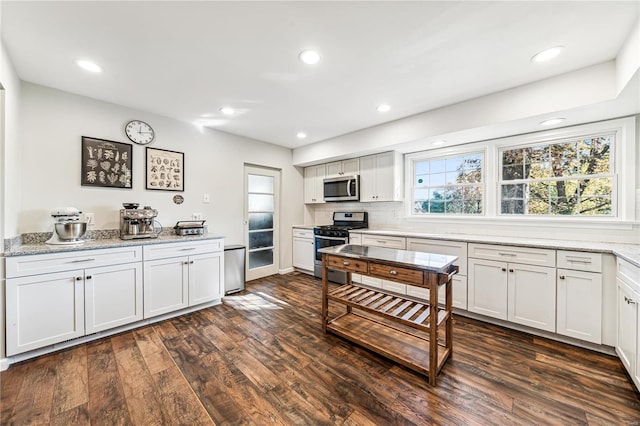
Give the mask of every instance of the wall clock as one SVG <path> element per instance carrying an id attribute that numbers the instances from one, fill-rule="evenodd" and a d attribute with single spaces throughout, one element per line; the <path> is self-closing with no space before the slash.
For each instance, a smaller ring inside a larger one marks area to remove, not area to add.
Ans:
<path id="1" fill-rule="evenodd" d="M 125 132 L 128 138 L 133 142 L 137 144 L 144 145 L 150 144 L 154 139 L 155 135 L 154 131 L 150 125 L 142 121 L 138 120 L 131 120 L 125 127 Z"/>

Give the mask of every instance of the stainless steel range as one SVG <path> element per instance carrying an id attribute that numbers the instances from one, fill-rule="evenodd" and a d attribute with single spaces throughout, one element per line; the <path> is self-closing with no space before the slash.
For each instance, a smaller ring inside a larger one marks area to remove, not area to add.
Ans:
<path id="1" fill-rule="evenodd" d="M 349 243 L 349 230 L 368 228 L 368 212 L 334 212 L 333 217 L 333 225 L 320 226 L 314 228 L 315 255 L 314 272 L 314 276 L 320 278 L 322 275 L 322 261 L 321 254 L 318 249 L 345 244 Z M 341 271 L 329 270 L 328 280 L 339 283 L 346 284 L 346 273 Z"/>

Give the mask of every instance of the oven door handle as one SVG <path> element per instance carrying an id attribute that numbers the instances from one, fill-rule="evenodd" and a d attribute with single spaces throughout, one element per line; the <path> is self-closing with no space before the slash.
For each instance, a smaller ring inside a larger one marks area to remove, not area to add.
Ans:
<path id="1" fill-rule="evenodd" d="M 315 236 L 316 239 L 318 239 L 333 240 L 347 242 L 347 238 L 341 237 L 337 237 L 319 236 Z"/>

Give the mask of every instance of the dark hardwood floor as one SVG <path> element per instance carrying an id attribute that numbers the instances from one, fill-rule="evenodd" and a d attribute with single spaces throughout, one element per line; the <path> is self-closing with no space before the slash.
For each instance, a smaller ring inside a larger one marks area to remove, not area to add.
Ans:
<path id="1" fill-rule="evenodd" d="M 457 316 L 454 322 L 454 353 L 438 377 L 438 387 L 430 387 L 426 378 L 339 338 L 321 333 L 320 281 L 299 273 L 250 281 L 245 292 L 225 298 L 222 305 L 11 366 L 1 374 L 0 425 L 41 424 L 78 425 L 84 424 L 187 425 L 213 424 L 228 425 L 332 425 L 455 424 L 462 425 L 640 425 L 640 400 L 618 359 Z"/>

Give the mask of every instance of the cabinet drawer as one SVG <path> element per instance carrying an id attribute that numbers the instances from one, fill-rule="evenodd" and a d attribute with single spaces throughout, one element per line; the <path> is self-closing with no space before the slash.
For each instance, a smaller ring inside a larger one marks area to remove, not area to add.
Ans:
<path id="1" fill-rule="evenodd" d="M 362 245 L 367 246 L 372 246 L 385 247 L 397 249 L 406 249 L 406 238 L 402 237 L 384 236 L 378 235 L 362 234 Z"/>
<path id="2" fill-rule="evenodd" d="M 414 284 L 423 285 L 423 273 L 420 271 L 399 267 L 378 264 L 370 263 L 369 266 L 369 274 L 383 279 L 403 282 L 409 284 Z"/>
<path id="3" fill-rule="evenodd" d="M 142 260 L 142 246 L 129 246 L 123 247 L 94 250 L 86 250 L 58 253 L 18 256 L 6 258 L 6 277 L 10 278 L 33 275 L 66 271 L 93 267 L 104 266 L 134 262 L 138 262 Z"/>
<path id="4" fill-rule="evenodd" d="M 617 278 L 626 284 L 636 292 L 640 292 L 640 268 L 637 267 L 625 260 L 618 258 L 617 263 Z"/>
<path id="5" fill-rule="evenodd" d="M 312 229 L 294 228 L 293 229 L 293 237 L 300 238 L 305 238 L 312 239 L 314 238 L 314 234 Z"/>
<path id="6" fill-rule="evenodd" d="M 328 256 L 328 264 L 330 269 L 334 269 L 346 271 L 351 272 L 367 273 L 367 262 L 356 259 L 338 257 L 334 256 Z"/>
<path id="7" fill-rule="evenodd" d="M 223 251 L 224 245 L 224 239 L 213 240 L 173 243 L 169 243 L 148 245 L 143 247 L 144 261 L 151 260 L 183 256 L 221 251 Z"/>
<path id="8" fill-rule="evenodd" d="M 519 246 L 505 246 L 484 244 L 468 243 L 468 257 L 491 260 L 505 261 L 508 262 L 553 267 L 556 265 L 556 250 L 532 248 Z"/>
<path id="9" fill-rule="evenodd" d="M 467 276 L 467 243 L 465 242 L 438 240 L 433 240 L 417 238 L 407 238 L 407 250 L 455 256 L 459 259 L 453 264 L 459 267 L 458 275 Z"/>
<path id="10" fill-rule="evenodd" d="M 591 272 L 602 272 L 602 253 L 594 253 L 557 250 L 557 267 L 561 268 Z"/>

